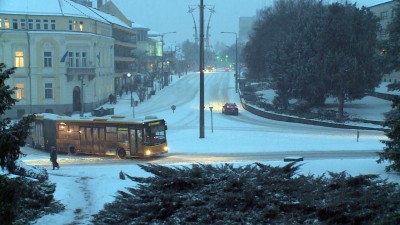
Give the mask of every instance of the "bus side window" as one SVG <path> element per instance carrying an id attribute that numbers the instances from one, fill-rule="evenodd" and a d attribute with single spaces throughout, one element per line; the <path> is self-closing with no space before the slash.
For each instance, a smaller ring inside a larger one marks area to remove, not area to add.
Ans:
<path id="1" fill-rule="evenodd" d="M 129 140 L 128 131 L 129 130 L 118 130 L 118 141 L 120 142 L 124 142 Z"/>

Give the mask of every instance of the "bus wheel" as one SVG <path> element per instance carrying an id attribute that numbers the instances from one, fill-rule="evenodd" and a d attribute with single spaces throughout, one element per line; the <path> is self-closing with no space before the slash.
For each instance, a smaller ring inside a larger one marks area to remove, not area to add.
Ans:
<path id="1" fill-rule="evenodd" d="M 122 148 L 117 148 L 117 151 L 116 151 L 118 158 L 122 159 L 126 157 L 126 151 Z"/>
<path id="2" fill-rule="evenodd" d="M 70 145 L 69 147 L 68 145 L 68 154 L 71 155 L 75 155 L 76 153 L 76 149 L 74 145 Z"/>

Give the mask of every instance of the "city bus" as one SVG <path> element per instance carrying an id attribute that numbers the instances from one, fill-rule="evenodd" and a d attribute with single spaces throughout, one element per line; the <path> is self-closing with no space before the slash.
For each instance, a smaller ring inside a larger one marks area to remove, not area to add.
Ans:
<path id="1" fill-rule="evenodd" d="M 88 154 L 106 156 L 117 156 L 118 158 L 141 157 L 147 157 L 169 153 L 166 136 L 167 125 L 164 119 L 159 119 L 155 117 L 147 117 L 143 119 L 129 119 L 122 116 L 116 116 L 94 117 L 82 118 L 44 113 L 42 114 L 37 114 L 34 122 L 31 127 L 31 139 L 33 147 L 39 149 L 49 150 L 52 146 L 56 147 L 58 152 L 67 153 L 71 155 L 80 154 Z"/>

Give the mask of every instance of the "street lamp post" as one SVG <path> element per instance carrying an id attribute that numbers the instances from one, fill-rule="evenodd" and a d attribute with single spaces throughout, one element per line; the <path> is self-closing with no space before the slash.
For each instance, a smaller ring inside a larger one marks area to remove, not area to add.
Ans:
<path id="1" fill-rule="evenodd" d="M 133 116 L 133 118 L 135 118 L 135 114 L 134 109 L 135 105 L 134 107 L 133 96 L 132 94 L 133 90 L 132 80 L 131 78 L 130 89 L 130 94 L 131 94 L 130 98 Z M 129 78 L 132 76 L 131 73 L 127 73 L 126 77 L 127 76 Z"/>
<path id="2" fill-rule="evenodd" d="M 81 90 L 80 94 L 81 104 L 80 117 L 83 117 L 84 111 L 84 92 L 83 94 L 84 78 L 82 74 L 81 76 L 80 74 L 79 79 L 81 82 Z"/>
<path id="3" fill-rule="evenodd" d="M 237 94 L 238 91 L 238 42 L 237 33 L 235 32 L 220 32 L 222 33 L 235 34 L 235 90 Z"/>
<path id="4" fill-rule="evenodd" d="M 159 36 L 161 36 L 161 62 L 162 60 L 161 71 L 162 82 L 162 86 L 164 86 L 165 81 L 164 70 L 164 53 L 163 49 L 164 43 L 164 35 L 175 33 L 176 33 L 175 31 L 173 32 L 169 32 L 163 33 Z M 169 80 L 167 80 L 168 83 Z M 168 79 L 168 77 L 166 78 Z"/>
<path id="5" fill-rule="evenodd" d="M 211 114 L 211 130 L 213 134 L 213 115 L 212 114 L 213 106 L 211 106 L 209 107 Z"/>

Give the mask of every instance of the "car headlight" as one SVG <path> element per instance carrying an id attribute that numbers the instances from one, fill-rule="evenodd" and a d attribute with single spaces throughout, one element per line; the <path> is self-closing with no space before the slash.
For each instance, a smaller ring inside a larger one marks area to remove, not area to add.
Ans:
<path id="1" fill-rule="evenodd" d="M 168 151 L 168 146 L 164 146 L 164 151 Z"/>
<path id="2" fill-rule="evenodd" d="M 145 155 L 148 155 L 146 156 L 151 155 L 151 150 L 146 150 L 145 153 Z"/>

